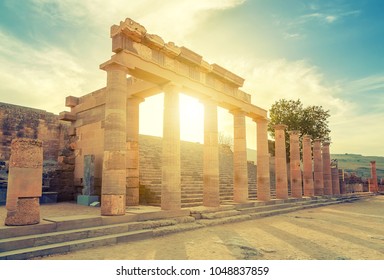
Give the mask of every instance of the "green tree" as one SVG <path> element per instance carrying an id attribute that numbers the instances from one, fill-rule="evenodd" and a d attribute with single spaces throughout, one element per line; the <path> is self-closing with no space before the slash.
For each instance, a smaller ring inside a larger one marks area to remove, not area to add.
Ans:
<path id="1" fill-rule="evenodd" d="M 275 131 L 274 126 L 278 124 L 284 124 L 287 126 L 286 131 L 286 138 L 287 158 L 289 159 L 289 140 L 288 131 L 297 130 L 300 132 L 300 141 L 303 135 L 310 135 L 314 139 L 318 138 L 330 141 L 329 133 L 331 132 L 328 126 L 328 118 L 330 117 L 329 110 L 324 110 L 322 106 L 312 106 L 304 107 L 300 100 L 289 100 L 281 99 L 273 104 L 269 112 L 270 114 L 270 120 L 268 126 L 268 130 L 271 136 L 275 139 Z"/>

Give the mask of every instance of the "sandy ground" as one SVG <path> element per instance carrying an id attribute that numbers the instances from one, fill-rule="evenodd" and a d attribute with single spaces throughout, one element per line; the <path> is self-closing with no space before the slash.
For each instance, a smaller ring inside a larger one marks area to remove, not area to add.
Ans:
<path id="1" fill-rule="evenodd" d="M 61 255 L 55 255 L 39 258 L 46 260 L 252 260 L 256 259 L 265 260 L 306 260 L 310 259 L 321 260 L 384 260 L 384 196 L 378 196 L 351 203 L 347 203 L 298 211 L 282 215 L 242 222 L 209 227 L 150 239 L 77 251 Z M 51 210 L 50 215 L 56 215 L 55 211 Z M 99 211 L 96 209 L 89 209 L 89 211 Z"/>

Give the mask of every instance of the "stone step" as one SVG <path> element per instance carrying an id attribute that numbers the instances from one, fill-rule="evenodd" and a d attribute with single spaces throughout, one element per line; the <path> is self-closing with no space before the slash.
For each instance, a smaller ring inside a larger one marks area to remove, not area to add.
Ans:
<path id="1" fill-rule="evenodd" d="M 301 199 L 295 199 L 263 201 L 251 201 L 241 204 L 230 202 L 217 208 L 205 207 L 201 206 L 183 210 L 174 213 L 161 211 L 157 212 L 144 213 L 134 218 L 128 215 L 116 217 L 91 217 L 81 216 L 75 219 L 65 217 L 65 220 L 25 227 L 12 227 L 8 229 L 0 228 L 0 259 L 27 259 L 50 254 L 62 253 L 99 246 L 144 239 L 171 233 L 194 229 L 206 226 L 243 221 L 253 219 L 286 213 L 298 210 L 329 205 L 346 202 L 352 202 L 368 195 L 351 195 L 336 197 L 305 197 Z M 14 237 L 16 231 L 20 231 L 19 236 Z"/>
<path id="2" fill-rule="evenodd" d="M 185 224 L 191 224 L 196 220 L 190 216 L 179 216 L 177 215 L 170 219 L 147 220 L 127 223 L 114 223 L 114 220 L 109 221 L 109 225 L 90 227 L 86 227 L 79 229 L 63 230 L 56 232 L 56 226 L 50 229 L 50 231 L 45 233 L 36 233 L 36 230 L 29 228 L 30 234 L 26 231 L 23 236 L 5 238 L 0 241 L 0 259 L 26 259 L 51 254 L 62 253 L 99 246 L 131 241 L 153 237 L 155 231 L 157 236 L 163 231 L 159 228 L 166 227 L 171 227 L 167 232 L 175 231 L 179 228 L 185 230 L 194 228 L 193 224 L 189 226 Z M 152 215 L 159 216 L 168 215 L 160 212 Z M 182 213 L 188 213 L 190 212 L 182 209 Z M 149 216 L 141 218 L 146 219 Z M 171 216 L 175 214 L 169 213 Z M 120 217 L 116 217 L 118 221 Z M 140 216 L 136 218 L 140 219 Z"/>
<path id="3" fill-rule="evenodd" d="M 108 245 L 117 244 L 122 242 L 126 242 L 144 239 L 153 237 L 153 230 L 142 230 L 140 231 L 128 232 L 95 237 L 64 242 L 20 249 L 3 252 L 0 253 L 0 260 L 20 260 L 33 258 L 46 255 L 57 254 L 61 254 L 79 250 Z"/>
<path id="4" fill-rule="evenodd" d="M 80 239 L 90 238 L 113 234 L 143 230 L 164 226 L 173 225 L 177 223 L 175 220 L 162 220 L 160 221 L 152 221 L 136 222 L 116 224 L 102 226 L 88 227 L 77 229 L 43 233 L 41 234 L 34 234 L 8 238 L 0 240 L 0 252 L 31 247 L 42 246 L 57 243 L 72 241 Z"/>

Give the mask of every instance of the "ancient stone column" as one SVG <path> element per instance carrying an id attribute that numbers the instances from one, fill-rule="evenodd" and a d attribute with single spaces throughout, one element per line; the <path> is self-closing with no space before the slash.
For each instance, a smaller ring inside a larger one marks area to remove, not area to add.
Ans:
<path id="1" fill-rule="evenodd" d="M 179 87 L 170 83 L 163 87 L 164 95 L 163 141 L 162 148 L 162 178 L 161 201 L 161 210 L 177 210 L 181 208 L 181 197 L 180 152 L 180 129 L 179 106 Z"/>
<path id="2" fill-rule="evenodd" d="M 346 189 L 344 177 L 344 173 L 343 169 L 338 169 L 339 182 L 340 186 L 340 193 L 342 194 L 346 194 Z"/>
<path id="3" fill-rule="evenodd" d="M 101 196 L 101 215 L 110 216 L 125 214 L 126 196 L 126 106 L 127 95 L 126 91 L 127 85 L 125 67 L 115 63 L 110 63 L 103 68 L 107 71 L 107 82 L 105 108 L 104 139 L 104 149 Z"/>
<path id="4" fill-rule="evenodd" d="M 332 167 L 331 169 L 331 173 L 332 185 L 333 195 L 340 195 L 340 186 L 339 177 L 338 168 L 336 167 Z"/>
<path id="5" fill-rule="evenodd" d="M 257 127 L 257 200 L 267 201 L 271 199 L 270 190 L 270 170 L 269 165 L 270 161 L 270 157 L 268 149 L 268 131 L 267 133 L 268 121 L 265 119 L 256 119 Z"/>
<path id="6" fill-rule="evenodd" d="M 331 168 L 331 163 L 329 145 L 331 144 L 328 142 L 323 142 L 322 150 L 323 166 L 323 175 L 324 191 L 324 195 L 331 195 L 333 194 L 332 187 Z"/>
<path id="7" fill-rule="evenodd" d="M 286 153 L 285 134 L 285 130 L 287 126 L 282 124 L 274 126 L 275 130 L 275 167 L 276 189 L 276 199 L 288 199 L 288 189 L 287 168 Z"/>
<path id="8" fill-rule="evenodd" d="M 301 164 L 300 157 L 299 132 L 300 131 L 291 131 L 289 132 L 290 138 L 290 170 L 291 192 L 291 196 L 297 198 L 301 198 L 302 196 L 302 178 L 301 169 L 300 162 Z"/>
<path id="9" fill-rule="evenodd" d="M 18 225 L 28 225 L 40 223 L 40 211 L 39 198 L 42 194 L 42 179 L 43 153 L 42 142 L 38 140 L 22 138 L 17 138 L 12 141 L 11 146 L 11 156 L 9 162 L 9 169 L 7 195 L 6 206 L 7 212 L 7 216 L 5 220 L 5 225 L 13 226 Z"/>
<path id="10" fill-rule="evenodd" d="M 304 196 L 314 196 L 313 171 L 312 173 L 312 157 L 311 140 L 311 136 L 307 135 L 303 135 L 303 168 L 304 190 Z"/>
<path id="11" fill-rule="evenodd" d="M 313 151 L 314 171 L 314 195 L 318 196 L 322 196 L 324 194 L 323 173 L 323 164 L 321 146 L 321 139 L 315 139 L 313 142 Z"/>
<path id="12" fill-rule="evenodd" d="M 371 168 L 371 177 L 372 183 L 370 185 L 369 191 L 372 192 L 378 192 L 378 185 L 377 176 L 376 165 L 376 161 L 372 161 L 370 162 Z"/>
<path id="13" fill-rule="evenodd" d="M 234 150 L 233 154 L 234 164 L 234 202 L 239 203 L 243 203 L 248 201 L 248 177 L 247 162 L 246 139 L 245 114 L 245 112 L 241 110 L 235 110 L 230 112 L 234 115 Z"/>
<path id="14" fill-rule="evenodd" d="M 203 205 L 209 207 L 218 207 L 220 204 L 219 181 L 219 157 L 218 134 L 218 128 L 217 105 L 211 100 L 204 100 L 204 155 L 203 176 L 204 180 L 203 193 Z"/>
<path id="15" fill-rule="evenodd" d="M 127 147 L 126 166 L 126 205 L 129 206 L 139 205 L 139 138 L 139 104 L 144 100 L 140 98 L 135 97 L 131 97 L 127 99 L 127 115 L 126 122 L 127 128 L 126 143 Z"/>

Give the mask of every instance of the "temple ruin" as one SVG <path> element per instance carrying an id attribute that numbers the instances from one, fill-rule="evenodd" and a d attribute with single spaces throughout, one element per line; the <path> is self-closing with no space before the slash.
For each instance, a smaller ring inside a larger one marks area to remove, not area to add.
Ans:
<path id="1" fill-rule="evenodd" d="M 108 61 L 99 66 L 108 73 L 105 87 L 80 97 L 68 96 L 65 101 L 70 112 L 63 112 L 58 116 L 44 111 L 0 103 L 1 140 L 0 161 L 4 164 L 9 158 L 12 139 L 23 137 L 42 140 L 43 156 L 43 190 L 40 202 L 49 194 L 57 195 L 58 201 L 77 200 L 87 205 L 97 200 L 101 201 L 101 215 L 124 215 L 126 207 L 142 204 L 160 206 L 162 210 L 178 210 L 182 208 L 201 205 L 208 207 L 217 207 L 229 201 L 242 204 L 251 200 L 268 201 L 273 198 L 282 199 L 344 194 L 365 189 L 360 185 L 351 187 L 344 184 L 344 173 L 331 165 L 329 143 L 315 138 L 312 143 L 310 135 L 304 135 L 302 141 L 303 150 L 302 167 L 300 157 L 300 131 L 290 131 L 290 165 L 286 165 L 285 142 L 285 124 L 276 126 L 275 158 L 271 160 L 268 148 L 267 111 L 251 103 L 251 95 L 241 90 L 244 79 L 216 64 L 209 64 L 198 54 L 185 47 L 180 47 L 171 42 L 165 43 L 159 36 L 147 33 L 144 27 L 129 18 L 111 27 L 112 49 L 114 53 Z M 198 99 L 204 106 L 204 145 L 180 142 L 179 99 L 180 92 Z M 147 98 L 160 93 L 164 93 L 163 138 L 139 135 L 139 116 L 140 104 Z M 218 107 L 226 109 L 233 115 L 234 149 L 226 151 L 218 142 Z M 251 118 L 256 126 L 257 149 L 256 166 L 247 160 L 246 117 Z M 369 191 L 378 192 L 375 162 L 371 162 L 372 170 Z M 5 204 L 6 188 L 1 184 L 0 206 Z"/>
<path id="2" fill-rule="evenodd" d="M 234 118 L 234 136 L 233 167 L 234 172 L 233 193 L 233 201 L 239 203 L 248 201 L 248 186 L 245 118 L 249 116 L 257 125 L 257 159 L 258 163 L 257 180 L 261 200 L 267 199 L 270 192 L 269 167 L 267 137 L 267 111 L 252 104 L 250 95 L 240 89 L 245 80 L 216 64 L 209 64 L 198 54 L 185 47 L 180 47 L 171 42 L 165 43 L 159 36 L 147 33 L 144 27 L 129 18 L 117 25 L 111 26 L 112 50 L 115 54 L 99 67 L 107 73 L 107 83 L 106 87 L 79 98 L 70 96 L 66 100 L 66 106 L 70 107 L 72 111 L 61 113 L 60 119 L 71 122 L 71 134 L 77 137 L 75 173 L 75 180 L 81 180 L 84 167 L 84 155 L 95 154 L 95 182 L 101 183 L 101 211 L 103 215 L 123 215 L 126 205 L 139 205 L 139 150 L 138 146 L 139 128 L 139 104 L 149 96 L 164 92 L 164 119 L 162 146 L 162 166 L 161 209 L 167 210 L 181 209 L 180 144 L 179 97 L 181 92 L 197 98 L 204 104 L 204 155 L 203 174 L 204 180 L 203 205 L 214 207 L 220 206 L 219 189 L 219 155 L 217 113 L 217 107 L 227 108 Z"/>

